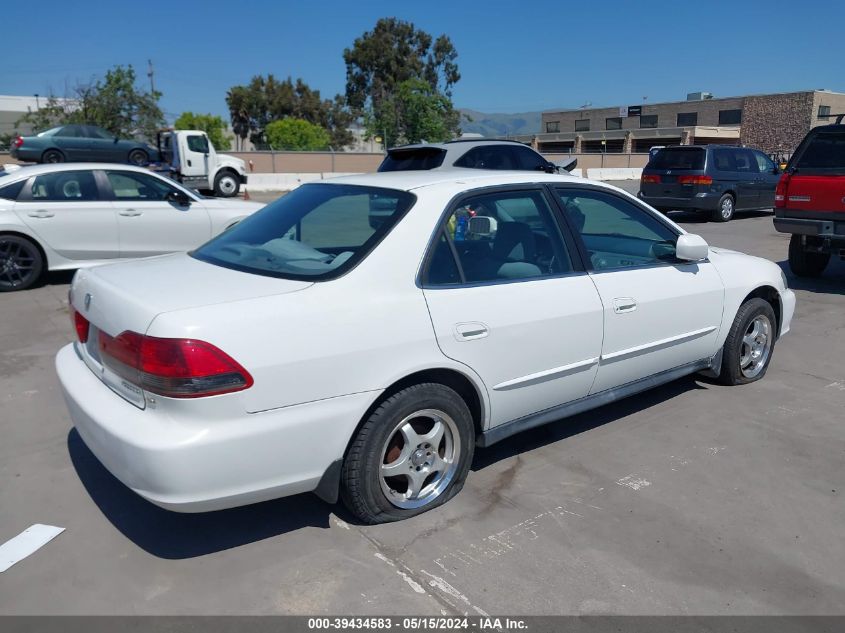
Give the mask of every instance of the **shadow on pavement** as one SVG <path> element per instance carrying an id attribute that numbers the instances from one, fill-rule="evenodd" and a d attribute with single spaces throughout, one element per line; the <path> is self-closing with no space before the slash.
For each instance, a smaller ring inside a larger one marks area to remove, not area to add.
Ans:
<path id="1" fill-rule="evenodd" d="M 706 381 L 698 376 L 688 376 L 617 402 L 514 435 L 486 449 L 476 449 L 472 470 L 477 471 L 485 468 L 501 460 L 554 443 L 618 420 L 676 397 L 692 390 L 709 388 L 710 381 Z"/>
<path id="2" fill-rule="evenodd" d="M 822 275 L 816 278 L 806 277 L 798 277 L 792 273 L 787 259 L 777 262 L 787 277 L 789 287 L 794 290 L 800 290 L 820 294 L 845 294 L 845 262 L 840 261 L 837 257 L 833 257 Z"/>
<path id="3" fill-rule="evenodd" d="M 138 546 L 154 556 L 166 559 L 182 559 L 196 557 L 240 546 L 307 527 L 329 527 L 329 518 L 333 508 L 310 493 L 222 511 L 191 514 L 176 513 L 159 508 L 140 497 L 109 473 L 83 442 L 74 428 L 68 435 L 67 444 L 72 463 L 89 495 L 106 517 L 121 533 Z"/>

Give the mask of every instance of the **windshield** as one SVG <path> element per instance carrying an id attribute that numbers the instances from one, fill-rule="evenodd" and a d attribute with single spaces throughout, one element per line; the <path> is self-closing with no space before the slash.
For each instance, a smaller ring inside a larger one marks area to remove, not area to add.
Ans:
<path id="1" fill-rule="evenodd" d="M 377 170 L 380 172 L 395 171 L 405 171 L 428 170 L 436 168 L 442 165 L 446 152 L 444 149 L 430 147 L 425 148 L 401 149 L 390 150 L 387 156 Z"/>
<path id="2" fill-rule="evenodd" d="M 679 169 L 700 170 L 704 169 L 705 159 L 705 150 L 702 148 L 668 148 L 660 150 L 652 157 L 646 168 L 655 169 Z"/>
<path id="3" fill-rule="evenodd" d="M 192 256 L 203 261 L 250 273 L 287 278 L 311 280 L 335 278 L 361 261 L 412 206 L 416 196 L 404 191 L 352 185 L 306 184 L 277 200 L 193 252 Z"/>
<path id="4" fill-rule="evenodd" d="M 55 127 L 44 131 L 37 134 L 36 136 L 41 137 L 53 136 L 63 129 L 64 126 L 58 126 L 60 127 Z"/>

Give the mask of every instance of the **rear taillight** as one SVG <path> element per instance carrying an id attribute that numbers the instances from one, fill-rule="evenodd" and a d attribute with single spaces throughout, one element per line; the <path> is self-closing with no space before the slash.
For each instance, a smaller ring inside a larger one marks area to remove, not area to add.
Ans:
<path id="1" fill-rule="evenodd" d="M 783 173 L 780 178 L 776 187 L 775 194 L 775 208 L 781 208 L 785 207 L 789 181 L 791 177 L 789 173 Z"/>
<path id="2" fill-rule="evenodd" d="M 83 344 L 87 342 L 89 333 L 90 325 L 89 321 L 82 315 L 71 305 L 70 308 L 70 315 L 78 340 Z"/>
<path id="3" fill-rule="evenodd" d="M 678 183 L 682 184 L 699 185 L 712 185 L 713 180 L 711 176 L 697 175 L 689 175 L 685 176 L 678 176 Z"/>
<path id="4" fill-rule="evenodd" d="M 100 354 L 104 365 L 123 378 L 147 391 L 172 398 L 189 398 L 223 394 L 246 389 L 253 385 L 253 378 L 244 368 L 221 350 L 210 343 L 192 339 L 157 338 L 126 331 L 114 338 L 100 331 L 99 336 Z"/>
<path id="5" fill-rule="evenodd" d="M 643 174 L 641 177 L 641 184 L 660 184 L 662 178 L 658 175 L 650 174 Z"/>
<path id="6" fill-rule="evenodd" d="M 15 148 L 18 148 L 22 146 L 24 142 L 24 139 L 20 136 L 18 136 L 13 139 L 12 144 Z"/>

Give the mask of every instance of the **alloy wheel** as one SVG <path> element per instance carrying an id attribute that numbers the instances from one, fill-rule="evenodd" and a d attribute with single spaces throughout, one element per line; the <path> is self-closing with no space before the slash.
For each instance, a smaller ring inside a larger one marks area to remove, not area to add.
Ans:
<path id="1" fill-rule="evenodd" d="M 402 509 L 420 508 L 434 501 L 449 485 L 459 467 L 460 437 L 457 426 L 453 419 L 443 411 L 432 409 L 422 409 L 407 416 L 397 423 L 383 446 L 379 477 L 381 489 L 391 504 Z"/>
<path id="2" fill-rule="evenodd" d="M 11 289 L 26 285 L 30 280 L 31 276 L 35 274 L 37 255 L 30 247 L 17 241 L 11 241 L 0 239 L 0 286 Z"/>
<path id="3" fill-rule="evenodd" d="M 743 335 L 739 362 L 741 373 L 747 378 L 754 378 L 765 368 L 772 348 L 772 326 L 767 316 L 761 314 L 755 317 L 751 322 Z"/>

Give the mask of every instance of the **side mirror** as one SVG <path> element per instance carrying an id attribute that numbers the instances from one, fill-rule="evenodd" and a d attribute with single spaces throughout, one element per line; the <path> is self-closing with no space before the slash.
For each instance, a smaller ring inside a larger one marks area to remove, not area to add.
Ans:
<path id="1" fill-rule="evenodd" d="M 180 191 L 171 191 L 165 195 L 165 200 L 179 205 L 184 206 L 190 205 L 191 201 L 190 197 L 186 194 Z"/>
<path id="2" fill-rule="evenodd" d="M 693 234 L 683 234 L 678 237 L 676 244 L 675 253 L 676 259 L 687 261 L 700 261 L 706 259 L 709 254 L 709 247 L 707 243 L 701 236 Z"/>

